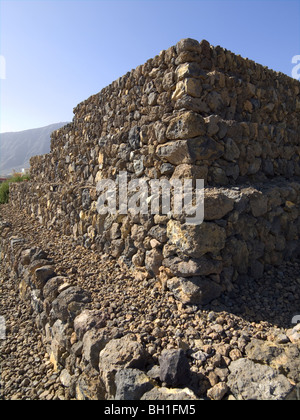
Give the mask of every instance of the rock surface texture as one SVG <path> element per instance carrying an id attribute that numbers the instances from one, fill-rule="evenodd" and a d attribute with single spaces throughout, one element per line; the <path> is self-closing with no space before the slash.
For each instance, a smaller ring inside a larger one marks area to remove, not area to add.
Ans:
<path id="1" fill-rule="evenodd" d="M 128 73 L 74 108 L 73 122 L 52 133 L 51 153 L 31 159 L 31 182 L 11 184 L 9 205 L 1 207 L 1 315 L 6 321 L 6 339 L 1 341 L 1 398 L 64 399 L 292 399 L 297 398 L 299 378 L 299 327 L 291 322 L 300 314 L 299 282 L 300 186 L 300 86 L 299 82 L 207 42 L 185 39 Z M 173 185 L 170 204 L 175 205 L 175 190 L 186 179 L 204 179 L 204 214 L 202 223 L 189 223 L 190 215 L 166 208 L 156 198 L 151 182 L 159 179 L 162 191 L 166 182 Z M 115 195 L 107 195 L 106 199 L 116 204 L 116 211 L 104 214 L 98 209 L 102 193 L 98 183 L 105 179 L 120 186 Z M 130 185 L 143 181 L 144 190 L 129 190 Z M 134 202 L 137 213 L 123 211 L 128 204 Z M 156 212 L 149 212 L 156 201 Z M 16 364 L 17 352 L 21 365 Z"/>

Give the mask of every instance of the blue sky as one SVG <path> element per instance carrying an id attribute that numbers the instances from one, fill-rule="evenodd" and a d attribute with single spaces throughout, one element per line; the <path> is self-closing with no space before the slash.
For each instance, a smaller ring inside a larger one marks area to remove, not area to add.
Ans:
<path id="1" fill-rule="evenodd" d="M 219 45 L 245 57 L 292 76 L 292 57 L 300 54 L 300 0 L 253 0 L 249 1 L 237 0 L 177 0 L 83 0 L 38 0 L 34 1 L 18 0 L 0 0 L 1 8 L 0 52 L 1 60 L 5 59 L 5 79 L 0 79 L 1 109 L 1 132 L 14 131 L 38 127 L 61 121 L 70 121 L 73 116 L 72 110 L 76 105 L 130 70 L 178 42 L 182 38 L 206 39 L 213 45 Z"/>

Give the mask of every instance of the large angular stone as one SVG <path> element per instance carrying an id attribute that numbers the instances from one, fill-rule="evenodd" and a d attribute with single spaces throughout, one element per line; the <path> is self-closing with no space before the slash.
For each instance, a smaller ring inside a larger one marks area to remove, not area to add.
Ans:
<path id="1" fill-rule="evenodd" d="M 284 373 L 288 378 L 297 383 L 300 382 L 300 351 L 297 345 L 291 343 L 283 344 L 278 344 L 273 342 L 256 339 L 252 339 L 245 349 L 248 358 L 256 362 L 268 365 L 279 373 Z"/>
<path id="2" fill-rule="evenodd" d="M 124 368 L 133 368 L 140 369 L 144 368 L 148 360 L 149 356 L 148 354 L 141 344 L 134 340 L 134 337 L 127 335 L 119 339 L 110 340 L 102 351 L 100 351 L 99 360 L 99 370 L 101 379 L 105 385 L 108 398 L 114 397 L 116 392 L 115 375 L 118 370 Z"/>
<path id="3" fill-rule="evenodd" d="M 154 386 L 154 381 L 149 378 L 145 373 L 137 369 L 132 369 L 129 368 L 125 369 L 118 370 L 115 376 L 116 391 L 115 400 L 140 400 L 143 394 L 151 390 Z"/>
<path id="4" fill-rule="evenodd" d="M 74 330 L 76 334 L 78 340 L 81 340 L 86 332 L 91 329 L 94 328 L 103 328 L 105 325 L 105 317 L 101 311 L 97 310 L 85 310 L 82 312 L 75 318 L 74 323 Z"/>
<path id="5" fill-rule="evenodd" d="M 177 83 L 176 88 L 172 96 L 172 100 L 176 101 L 184 95 L 186 94 L 195 97 L 199 98 L 201 96 L 202 90 L 202 85 L 201 80 L 193 78 L 189 78 L 182 80 Z"/>
<path id="6" fill-rule="evenodd" d="M 199 136 L 204 135 L 206 131 L 206 128 L 204 118 L 200 115 L 193 112 L 190 111 L 178 116 L 171 120 L 167 129 L 166 134 L 167 139 L 172 140 L 187 139 Z"/>
<path id="7" fill-rule="evenodd" d="M 291 329 L 290 328 L 287 332 L 287 335 L 289 339 L 292 343 L 300 343 L 300 324 L 299 322 L 296 326 Z M 299 316 L 295 316 L 295 320 L 300 318 L 299 317 Z"/>
<path id="8" fill-rule="evenodd" d="M 160 381 L 164 382 L 173 387 L 185 385 L 189 382 L 190 378 L 190 369 L 187 357 L 182 349 L 164 349 L 159 359 L 160 369 Z"/>
<path id="9" fill-rule="evenodd" d="M 200 136 L 189 140 L 188 146 L 193 160 L 194 161 L 204 160 L 213 161 L 221 157 L 224 153 L 224 146 L 213 139 L 209 137 L 204 136 Z"/>
<path id="10" fill-rule="evenodd" d="M 225 247 L 226 234 L 225 229 L 214 223 L 208 222 L 204 222 L 199 225 L 194 225 L 182 224 L 178 221 L 170 220 L 167 226 L 167 234 L 171 243 L 175 245 L 186 255 L 194 258 L 198 258 L 209 252 L 216 253 Z"/>
<path id="11" fill-rule="evenodd" d="M 276 373 L 271 367 L 254 362 L 248 359 L 243 358 L 231 363 L 229 367 L 230 373 L 227 384 L 236 399 L 241 400 L 284 400 L 292 398 L 295 387 L 291 383 L 284 375 Z"/>
<path id="12" fill-rule="evenodd" d="M 156 151 L 159 157 L 168 162 L 174 165 L 178 165 L 184 163 L 192 163 L 196 160 L 192 156 L 188 144 L 188 140 L 179 140 L 170 142 L 158 146 Z"/>
<path id="13" fill-rule="evenodd" d="M 47 266 L 43 266 L 36 269 L 34 275 L 33 280 L 35 287 L 42 290 L 46 283 L 50 278 L 55 276 L 55 274 L 54 267 L 50 265 L 45 265 Z"/>
<path id="14" fill-rule="evenodd" d="M 90 363 L 93 368 L 98 369 L 99 361 L 99 356 L 101 349 L 102 351 L 109 340 L 104 330 L 100 329 L 93 328 L 85 333 L 82 341 L 83 345 L 82 351 L 83 359 L 88 363 Z"/>
<path id="15" fill-rule="evenodd" d="M 174 296 L 184 304 L 194 304 L 205 305 L 212 301 L 220 296 L 222 291 L 222 287 L 218 284 L 212 280 L 202 277 L 193 277 L 189 278 L 177 277 L 173 277 L 167 281 L 167 286 L 169 290 L 173 292 Z"/>
<path id="16" fill-rule="evenodd" d="M 225 193 L 221 190 L 215 188 L 211 189 L 206 189 L 204 197 L 204 220 L 217 220 L 222 218 L 231 211 L 233 210 L 234 204 L 234 198 L 230 197 Z"/>
<path id="17" fill-rule="evenodd" d="M 222 270 L 223 266 L 221 261 L 209 259 L 205 257 L 202 257 L 198 259 L 189 259 L 188 261 L 184 261 L 179 258 L 180 257 L 173 256 L 166 258 L 162 261 L 162 265 L 170 269 L 173 276 L 185 277 L 200 276 L 204 276 L 212 274 L 220 274 Z"/>
<path id="18" fill-rule="evenodd" d="M 95 369 L 88 365 L 80 376 L 76 382 L 76 400 L 104 400 L 105 396 L 105 388 L 99 376 L 99 372 Z"/>
<path id="19" fill-rule="evenodd" d="M 145 261 L 145 266 L 149 273 L 153 276 L 157 275 L 159 273 L 159 269 L 162 263 L 163 257 L 161 252 L 157 249 L 153 249 L 151 250 L 146 252 Z"/>
<path id="20" fill-rule="evenodd" d="M 187 164 L 192 164 L 198 161 L 212 161 L 217 159 L 223 155 L 224 151 L 224 147 L 211 138 L 202 136 L 198 137 L 181 140 L 175 140 L 158 146 L 156 152 L 162 159 L 174 165 Z"/>
<path id="21" fill-rule="evenodd" d="M 202 179 L 206 182 L 207 178 L 208 170 L 207 166 L 202 166 L 187 164 L 180 164 L 176 166 L 171 178 L 171 180 L 176 179 L 193 179 L 197 180 L 198 179 Z"/>
<path id="22" fill-rule="evenodd" d="M 262 192 L 256 191 L 250 196 L 250 205 L 252 213 L 254 217 L 258 217 L 262 216 L 267 212 L 268 208 L 268 197 L 263 194 Z"/>
<path id="23" fill-rule="evenodd" d="M 84 307 L 86 303 L 90 302 L 91 300 L 90 294 L 78 287 L 69 287 L 69 288 L 60 293 L 57 298 L 53 301 L 52 306 L 52 315 L 56 318 L 66 322 L 71 319 L 73 319 L 81 312 Z"/>
<path id="24" fill-rule="evenodd" d="M 43 294 L 44 298 L 51 302 L 56 299 L 59 293 L 59 286 L 66 282 L 68 278 L 61 276 L 55 276 L 48 280 L 43 289 Z"/>
<path id="25" fill-rule="evenodd" d="M 178 81 L 187 78 L 191 77 L 196 78 L 204 78 L 206 77 L 206 73 L 201 67 L 201 65 L 195 62 L 191 62 L 189 63 L 184 63 L 179 65 L 176 70 L 176 77 Z"/>
<path id="26" fill-rule="evenodd" d="M 176 47 L 177 54 L 179 54 L 182 52 L 186 51 L 190 51 L 201 52 L 201 48 L 200 44 L 197 40 L 190 38 L 184 38 L 177 42 Z"/>

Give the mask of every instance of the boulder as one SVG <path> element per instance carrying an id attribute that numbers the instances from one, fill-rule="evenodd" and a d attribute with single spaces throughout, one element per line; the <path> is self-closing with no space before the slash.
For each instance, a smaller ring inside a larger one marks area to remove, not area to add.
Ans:
<path id="1" fill-rule="evenodd" d="M 81 312 L 85 305 L 87 303 L 91 301 L 91 297 L 89 292 L 85 291 L 78 287 L 74 286 L 68 288 L 59 294 L 57 298 L 52 302 L 52 315 L 54 318 L 62 320 L 63 322 L 67 322 L 69 319 L 73 319 Z"/>
<path id="2" fill-rule="evenodd" d="M 54 267 L 50 265 L 45 265 L 47 266 L 43 266 L 36 269 L 34 275 L 33 280 L 35 287 L 42 290 L 46 283 L 50 278 L 55 276 L 55 274 Z"/>
<path id="3" fill-rule="evenodd" d="M 296 326 L 291 329 L 290 328 L 287 332 L 287 335 L 289 339 L 292 343 L 300 343 L 300 324 L 299 322 Z M 294 317 L 296 318 L 295 319 L 299 320 L 299 315 Z"/>
<path id="4" fill-rule="evenodd" d="M 205 182 L 207 179 L 208 170 L 207 166 L 202 166 L 187 164 L 180 164 L 176 166 L 172 176 L 171 180 L 176 179 L 204 179 Z"/>
<path id="5" fill-rule="evenodd" d="M 222 382 L 220 382 L 218 383 L 208 390 L 207 395 L 210 399 L 215 400 L 222 400 L 223 398 L 227 393 L 229 389 L 226 383 Z"/>
<path id="6" fill-rule="evenodd" d="M 43 289 L 43 294 L 44 298 L 51 302 L 56 299 L 59 293 L 59 286 L 66 282 L 67 278 L 62 276 L 55 276 L 48 280 Z"/>
<path id="7" fill-rule="evenodd" d="M 204 222 L 199 225 L 194 225 L 182 224 L 178 221 L 170 220 L 167 226 L 167 235 L 171 243 L 175 245 L 186 255 L 194 258 L 198 258 L 209 252 L 216 253 L 225 247 L 226 234 L 225 229 L 214 223 L 208 222 Z"/>
<path id="8" fill-rule="evenodd" d="M 137 369 L 126 368 L 118 370 L 115 376 L 116 391 L 115 400 L 140 400 L 143 395 L 154 387 L 154 381 L 149 378 L 145 373 Z"/>
<path id="9" fill-rule="evenodd" d="M 189 259 L 188 261 L 184 261 L 180 258 L 175 256 L 170 256 L 172 257 L 166 258 L 162 261 L 162 265 L 170 269 L 173 276 L 185 277 L 202 276 L 206 276 L 212 274 L 220 274 L 223 268 L 222 261 L 210 259 L 204 256 L 200 258 L 196 259 Z"/>
<path id="10" fill-rule="evenodd" d="M 256 339 L 252 339 L 245 349 L 247 357 L 255 362 L 267 365 L 273 368 L 276 372 L 284 374 L 288 378 L 296 383 L 300 382 L 300 351 L 297 345 L 291 343 L 279 344 L 273 342 Z"/>
<path id="11" fill-rule="evenodd" d="M 170 122 L 166 132 L 166 137 L 170 140 L 187 139 L 203 135 L 205 134 L 206 130 L 204 118 L 200 115 L 191 111 L 185 113 L 175 117 Z"/>
<path id="12" fill-rule="evenodd" d="M 100 329 L 93 328 L 84 334 L 82 342 L 83 344 L 82 351 L 83 359 L 93 367 L 93 368 L 98 369 L 99 361 L 99 355 L 100 351 L 104 349 L 105 346 L 109 340 L 104 330 Z"/>
<path id="13" fill-rule="evenodd" d="M 213 281 L 207 278 L 203 277 L 193 277 L 189 278 L 177 277 L 173 277 L 167 281 L 167 286 L 170 291 L 172 291 L 176 299 L 180 300 L 183 304 L 194 304 L 205 305 L 217 298 L 221 295 L 222 289 L 220 285 Z"/>
<path id="14" fill-rule="evenodd" d="M 217 220 L 222 218 L 232 211 L 234 206 L 234 198 L 231 196 L 229 196 L 221 190 L 214 188 L 212 189 L 206 189 L 204 199 L 204 219 L 209 221 L 212 220 Z"/>
<path id="15" fill-rule="evenodd" d="M 194 162 L 195 158 L 193 157 L 189 148 L 188 140 L 175 140 L 158 146 L 156 150 L 157 155 L 162 159 L 167 162 L 173 165 L 184 164 L 190 164 Z"/>
<path id="16" fill-rule="evenodd" d="M 191 373 L 187 357 L 182 349 L 170 349 L 172 350 L 164 349 L 159 359 L 160 369 L 160 380 L 168 385 L 173 387 L 185 385 L 189 382 Z"/>
<path id="17" fill-rule="evenodd" d="M 148 354 L 141 344 L 136 341 L 134 336 L 130 335 L 127 335 L 121 338 L 110 340 L 102 351 L 100 351 L 99 360 L 99 370 L 101 379 L 105 385 L 108 398 L 114 397 L 116 393 L 115 374 L 120 369 L 133 368 L 140 369 L 144 368 L 148 360 L 149 356 Z"/>
<path id="18" fill-rule="evenodd" d="M 227 384 L 234 397 L 238 400 L 286 400 L 292 398 L 295 387 L 291 383 L 284 375 L 276 373 L 271 367 L 259 363 L 255 363 L 251 360 L 242 358 L 231 363 L 229 367 L 230 372 Z"/>
<path id="19" fill-rule="evenodd" d="M 162 252 L 155 248 L 151 250 L 146 252 L 145 261 L 145 266 L 149 273 L 153 276 L 157 275 L 159 273 L 159 269 L 162 263 L 163 258 L 162 254 Z"/>
<path id="20" fill-rule="evenodd" d="M 103 328 L 105 325 L 105 317 L 101 311 L 97 310 L 83 310 L 74 320 L 74 330 L 76 334 L 78 340 L 81 340 L 86 332 L 92 328 Z"/>

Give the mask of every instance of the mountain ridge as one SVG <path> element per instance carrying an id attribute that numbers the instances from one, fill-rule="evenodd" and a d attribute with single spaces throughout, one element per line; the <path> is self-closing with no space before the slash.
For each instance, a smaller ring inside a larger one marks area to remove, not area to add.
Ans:
<path id="1" fill-rule="evenodd" d="M 50 136 L 52 132 L 69 123 L 67 122 L 60 122 L 41 127 L 13 132 L 0 133 L 0 176 L 8 176 L 14 171 L 19 172 L 24 168 L 29 168 L 29 161 L 32 156 L 48 153 L 50 152 Z"/>

